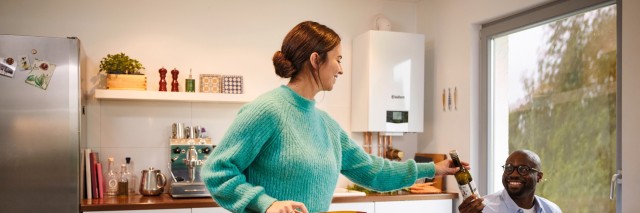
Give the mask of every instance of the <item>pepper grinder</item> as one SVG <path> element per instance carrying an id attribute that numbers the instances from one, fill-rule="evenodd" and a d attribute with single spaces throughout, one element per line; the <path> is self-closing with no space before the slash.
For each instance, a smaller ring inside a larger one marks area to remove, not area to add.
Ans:
<path id="1" fill-rule="evenodd" d="M 159 91 L 167 91 L 167 83 L 165 79 L 166 77 L 167 70 L 163 67 L 160 70 L 159 68 L 160 78 L 161 78 L 159 82 Z"/>
<path id="2" fill-rule="evenodd" d="M 173 78 L 171 85 L 171 92 L 179 92 L 179 84 L 177 80 L 178 78 L 179 71 L 175 68 L 171 71 L 172 76 L 172 80 Z"/>

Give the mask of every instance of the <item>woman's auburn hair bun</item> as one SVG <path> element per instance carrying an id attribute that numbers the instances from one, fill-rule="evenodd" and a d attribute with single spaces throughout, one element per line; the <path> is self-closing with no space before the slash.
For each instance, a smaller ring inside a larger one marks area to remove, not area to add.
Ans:
<path id="1" fill-rule="evenodd" d="M 275 71 L 277 75 L 283 78 L 288 78 L 292 77 L 293 73 L 295 72 L 295 68 L 294 68 L 292 63 L 287 59 L 281 51 L 277 51 L 274 53 L 273 60 L 273 64 L 275 68 Z"/>

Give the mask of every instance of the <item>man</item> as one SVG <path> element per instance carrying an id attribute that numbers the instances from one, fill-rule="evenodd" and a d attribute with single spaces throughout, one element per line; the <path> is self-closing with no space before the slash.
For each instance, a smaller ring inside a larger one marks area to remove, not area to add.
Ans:
<path id="1" fill-rule="evenodd" d="M 502 178 L 504 189 L 481 198 L 473 196 L 466 198 L 458 208 L 461 213 L 476 212 L 486 212 L 535 213 L 550 213 L 561 212 L 561 209 L 554 203 L 544 198 L 535 195 L 535 190 L 536 186 L 542 179 L 543 175 L 540 158 L 536 153 L 528 150 L 516 150 L 507 159 L 504 166 L 504 172 Z"/>

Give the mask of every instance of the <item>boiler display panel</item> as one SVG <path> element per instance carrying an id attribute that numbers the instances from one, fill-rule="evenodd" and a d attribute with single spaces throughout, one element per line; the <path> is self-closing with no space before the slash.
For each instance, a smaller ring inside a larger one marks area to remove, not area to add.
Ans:
<path id="1" fill-rule="evenodd" d="M 387 111 L 386 120 L 386 122 L 391 123 L 408 123 L 408 111 Z"/>

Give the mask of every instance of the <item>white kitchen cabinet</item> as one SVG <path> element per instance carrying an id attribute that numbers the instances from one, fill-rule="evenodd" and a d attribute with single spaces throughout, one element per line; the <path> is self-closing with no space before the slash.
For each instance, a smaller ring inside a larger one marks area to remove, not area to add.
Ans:
<path id="1" fill-rule="evenodd" d="M 369 213 L 373 213 L 375 210 L 374 202 L 361 202 L 359 203 L 334 203 L 330 205 L 329 211 L 361 211 Z"/>
<path id="2" fill-rule="evenodd" d="M 231 212 L 221 207 L 210 207 L 208 208 L 193 208 L 191 212 L 192 213 L 229 213 Z"/>
<path id="3" fill-rule="evenodd" d="M 190 213 L 192 212 L 191 208 L 182 208 L 180 209 L 161 209 L 141 210 L 133 210 L 113 211 L 93 211 L 89 213 Z"/>
<path id="4" fill-rule="evenodd" d="M 435 213 L 452 213 L 452 199 L 444 199 L 442 200 L 422 200 L 404 201 L 382 202 L 375 202 L 375 213 L 396 213 L 400 212 L 405 213 L 422 213 L 426 212 Z"/>

